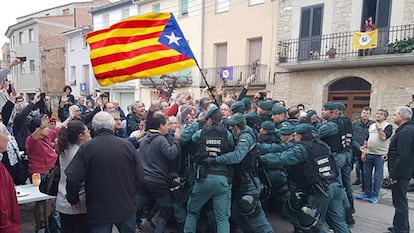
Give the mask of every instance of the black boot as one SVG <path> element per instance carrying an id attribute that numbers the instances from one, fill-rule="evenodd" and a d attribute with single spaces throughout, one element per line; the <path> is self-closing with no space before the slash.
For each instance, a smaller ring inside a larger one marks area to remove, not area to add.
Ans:
<path id="1" fill-rule="evenodd" d="M 345 219 L 346 223 L 350 226 L 355 224 L 355 220 L 352 215 L 352 209 L 350 208 L 346 208 L 345 211 Z"/>
<path id="2" fill-rule="evenodd" d="M 354 204 L 353 197 L 348 197 L 349 203 L 350 203 L 351 213 L 354 214 L 355 213 L 355 209 Z"/>

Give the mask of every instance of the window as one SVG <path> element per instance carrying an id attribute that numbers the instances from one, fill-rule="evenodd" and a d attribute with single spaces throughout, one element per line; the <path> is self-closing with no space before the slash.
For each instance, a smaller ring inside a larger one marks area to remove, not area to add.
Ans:
<path id="1" fill-rule="evenodd" d="M 122 19 L 128 18 L 130 16 L 129 9 L 130 8 L 125 8 L 121 10 L 121 15 Z"/>
<path id="2" fill-rule="evenodd" d="M 76 84 L 76 66 L 71 66 L 70 69 L 70 80 L 69 80 L 71 85 L 74 84 Z"/>
<path id="3" fill-rule="evenodd" d="M 105 28 L 109 26 L 109 14 L 104 14 L 102 17 L 102 26 Z"/>
<path id="4" fill-rule="evenodd" d="M 153 4 L 152 7 L 152 12 L 160 12 L 160 3 L 155 3 L 157 4 Z"/>
<path id="5" fill-rule="evenodd" d="M 63 9 L 62 11 L 63 15 L 69 15 L 70 11 L 70 10 L 66 8 L 67 9 Z"/>
<path id="6" fill-rule="evenodd" d="M 181 0 L 181 15 L 188 15 L 188 0 Z"/>
<path id="7" fill-rule="evenodd" d="M 224 44 L 216 44 L 216 67 L 221 67 L 226 66 L 227 62 L 227 43 L 222 43 Z"/>
<path id="8" fill-rule="evenodd" d="M 25 70 L 23 64 L 25 63 L 20 63 L 19 70 L 20 70 L 20 74 L 24 74 L 25 72 Z"/>
<path id="9" fill-rule="evenodd" d="M 73 47 L 72 38 L 69 38 L 68 41 L 68 46 L 70 51 L 73 51 Z"/>
<path id="10" fill-rule="evenodd" d="M 83 48 L 87 48 L 88 44 L 87 45 L 86 35 L 84 35 L 82 36 L 83 44 Z"/>
<path id="11" fill-rule="evenodd" d="M 82 65 L 82 79 L 81 83 L 83 83 L 88 82 L 89 78 L 89 65 Z"/>
<path id="12" fill-rule="evenodd" d="M 29 29 L 29 42 L 33 42 L 34 40 L 34 30 L 33 29 Z"/>
<path id="13" fill-rule="evenodd" d="M 24 43 L 23 40 L 23 32 L 19 32 L 19 44 L 23 44 Z"/>
<path id="14" fill-rule="evenodd" d="M 249 6 L 260 4 L 264 3 L 264 0 L 249 0 Z"/>
<path id="15" fill-rule="evenodd" d="M 31 60 L 29 61 L 30 65 L 30 72 L 35 72 L 35 61 L 33 60 Z"/>
<path id="16" fill-rule="evenodd" d="M 315 51 L 322 55 L 321 46 L 322 35 L 323 15 L 323 3 L 318 5 L 309 6 L 305 7 L 302 7 L 301 12 L 299 39 L 299 53 L 298 60 L 301 61 L 306 60 L 310 60 L 310 54 L 313 54 Z"/>
<path id="17" fill-rule="evenodd" d="M 216 0 L 216 13 L 219 13 L 229 11 L 229 0 Z"/>
<path id="18" fill-rule="evenodd" d="M 254 38 L 256 39 L 252 39 L 248 40 L 249 44 L 249 64 L 251 64 L 254 62 L 259 62 L 260 64 L 262 45 L 262 38 Z"/>

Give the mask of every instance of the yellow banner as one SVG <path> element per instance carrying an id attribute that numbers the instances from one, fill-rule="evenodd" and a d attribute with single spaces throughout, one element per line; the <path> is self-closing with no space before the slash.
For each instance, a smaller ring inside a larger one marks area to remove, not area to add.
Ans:
<path id="1" fill-rule="evenodd" d="M 376 48 L 377 47 L 378 35 L 378 29 L 375 29 L 375 30 L 367 32 L 355 32 L 353 36 L 353 50 L 368 49 Z"/>

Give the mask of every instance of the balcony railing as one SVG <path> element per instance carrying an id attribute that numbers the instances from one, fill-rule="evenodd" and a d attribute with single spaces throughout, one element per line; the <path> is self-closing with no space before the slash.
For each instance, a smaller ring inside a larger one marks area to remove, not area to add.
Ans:
<path id="1" fill-rule="evenodd" d="M 185 69 L 180 71 L 168 74 L 168 76 L 173 77 L 177 79 L 175 84 L 178 87 L 190 86 L 193 82 L 191 73 L 191 69 Z M 144 79 L 141 80 L 141 84 L 145 86 L 153 86 L 157 87 L 165 84 L 164 81 L 163 76 L 158 76 L 156 77 Z"/>
<path id="2" fill-rule="evenodd" d="M 279 61 L 279 65 L 283 67 L 283 63 L 288 63 L 315 60 L 322 60 L 328 58 L 327 51 L 332 48 L 336 49 L 336 53 L 335 58 L 344 58 L 371 55 L 382 55 L 387 53 L 385 47 L 391 42 L 406 40 L 414 37 L 414 24 L 406 25 L 382 28 L 378 28 L 378 48 L 367 50 L 354 50 L 352 47 L 353 36 L 355 31 L 336 33 L 297 39 L 292 39 L 279 41 L 278 49 Z"/>
<path id="3" fill-rule="evenodd" d="M 223 86 L 234 87 L 241 86 L 245 84 L 246 79 L 252 74 L 252 65 L 237 65 L 239 66 L 216 67 L 203 69 L 203 72 L 207 81 L 210 86 L 217 86 L 221 83 Z M 263 64 L 258 64 L 256 70 L 256 74 L 257 78 L 251 83 L 251 86 L 266 86 L 267 80 L 267 74 L 268 66 Z M 205 82 L 202 78 L 200 85 L 202 87 L 207 87 Z M 228 70 L 224 73 L 223 70 Z"/>

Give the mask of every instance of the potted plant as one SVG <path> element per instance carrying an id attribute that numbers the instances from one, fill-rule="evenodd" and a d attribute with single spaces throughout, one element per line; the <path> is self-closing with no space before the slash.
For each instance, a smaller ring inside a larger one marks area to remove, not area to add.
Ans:
<path id="1" fill-rule="evenodd" d="M 279 52 L 279 59 L 278 57 L 279 63 L 285 63 L 287 62 L 287 58 L 286 51 L 282 51 L 284 52 Z"/>
<path id="2" fill-rule="evenodd" d="M 336 54 L 337 54 L 337 50 L 335 48 L 331 47 L 326 53 L 326 54 L 330 59 L 335 58 Z"/>

